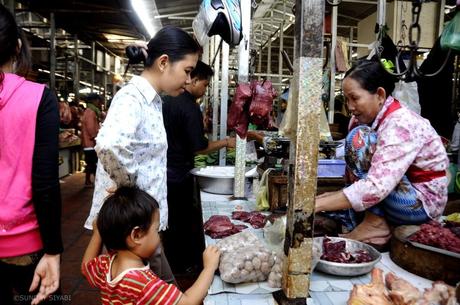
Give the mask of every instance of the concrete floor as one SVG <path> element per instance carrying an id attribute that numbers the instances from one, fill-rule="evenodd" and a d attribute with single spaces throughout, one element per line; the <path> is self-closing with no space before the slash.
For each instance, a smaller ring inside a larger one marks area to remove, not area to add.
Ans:
<path id="1" fill-rule="evenodd" d="M 82 257 L 91 236 L 91 231 L 86 230 L 83 225 L 90 211 L 93 188 L 84 188 L 84 173 L 78 173 L 62 179 L 61 187 L 62 201 L 62 233 L 64 245 L 64 253 L 62 254 L 61 273 L 61 287 L 63 304 L 87 305 L 100 304 L 100 297 L 97 290 L 89 286 L 87 282 L 80 273 L 80 266 Z M 176 275 L 176 279 L 182 291 L 183 291 L 192 285 L 197 275 L 190 274 L 185 275 Z"/>
<path id="2" fill-rule="evenodd" d="M 80 173 L 66 177 L 62 181 L 61 185 L 62 207 L 62 234 L 64 245 L 64 253 L 62 254 L 61 273 L 61 287 L 63 298 L 63 304 L 83 304 L 87 305 L 100 304 L 100 297 L 97 290 L 90 287 L 81 274 L 80 267 L 82 257 L 91 236 L 91 231 L 86 230 L 83 225 L 90 210 L 93 188 L 84 188 L 84 174 Z"/>

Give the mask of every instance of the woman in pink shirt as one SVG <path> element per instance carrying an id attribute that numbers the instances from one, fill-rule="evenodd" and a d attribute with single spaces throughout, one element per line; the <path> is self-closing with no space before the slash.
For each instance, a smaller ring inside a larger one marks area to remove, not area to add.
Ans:
<path id="1" fill-rule="evenodd" d="M 366 60 L 359 63 L 346 72 L 343 82 L 343 91 L 347 101 L 347 105 L 353 116 L 350 123 L 350 131 L 346 140 L 347 181 L 351 184 L 339 192 L 322 194 L 316 198 L 316 212 L 345 210 L 350 219 L 346 223 L 350 231 L 345 237 L 379 245 L 385 244 L 391 236 L 390 225 L 420 224 L 441 216 L 447 201 L 447 180 L 445 172 L 448 166 L 448 160 L 445 149 L 440 138 L 428 121 L 403 106 L 390 95 L 394 88 L 394 78 L 386 72 L 379 62 Z M 354 212 L 364 212 L 359 215 Z"/>
<path id="2" fill-rule="evenodd" d="M 59 303 L 58 296 L 47 297 L 59 288 L 60 256 L 63 250 L 61 235 L 61 202 L 58 172 L 58 143 L 59 121 L 58 103 L 55 95 L 43 85 L 28 81 L 20 75 L 27 74 L 30 63 L 30 56 L 22 34 L 15 21 L 14 16 L 0 3 L 0 304 L 16 304 Z"/>

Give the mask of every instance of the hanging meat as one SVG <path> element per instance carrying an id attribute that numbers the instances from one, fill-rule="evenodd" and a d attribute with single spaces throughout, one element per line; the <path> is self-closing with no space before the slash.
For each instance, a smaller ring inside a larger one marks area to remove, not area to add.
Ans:
<path id="1" fill-rule="evenodd" d="M 229 130 L 235 130 L 239 137 L 246 138 L 246 134 L 248 129 L 249 119 L 249 105 L 252 94 L 251 88 L 249 83 L 240 83 L 237 87 L 228 115 L 227 121 L 227 125 Z"/>
<path id="2" fill-rule="evenodd" d="M 261 82 L 254 80 L 251 83 L 252 94 L 252 98 L 251 103 L 249 108 L 250 122 L 259 126 L 264 129 L 268 127 L 269 123 L 269 116 L 272 109 L 273 100 L 277 95 L 276 91 L 273 87 L 271 81 L 265 80 Z"/>

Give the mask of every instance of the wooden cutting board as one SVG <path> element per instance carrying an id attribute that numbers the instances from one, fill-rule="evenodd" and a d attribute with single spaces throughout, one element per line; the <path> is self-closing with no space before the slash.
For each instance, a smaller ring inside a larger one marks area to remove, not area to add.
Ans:
<path id="1" fill-rule="evenodd" d="M 390 256 L 393 261 L 402 268 L 410 272 L 434 281 L 441 280 L 451 285 L 455 286 L 460 280 L 460 258 L 455 257 L 442 253 L 420 248 L 413 245 L 407 241 L 407 237 L 419 230 L 419 226 L 401 226 L 396 228 L 395 228 L 390 247 Z"/>

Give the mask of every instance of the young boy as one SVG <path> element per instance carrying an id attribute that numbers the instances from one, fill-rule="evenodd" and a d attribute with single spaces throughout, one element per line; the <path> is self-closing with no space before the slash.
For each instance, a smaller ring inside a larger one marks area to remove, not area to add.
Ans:
<path id="1" fill-rule="evenodd" d="M 157 277 L 151 270 L 147 262 L 160 243 L 160 238 L 158 233 L 159 225 L 159 214 L 158 203 L 147 193 L 138 189 L 129 187 L 121 187 L 114 194 L 107 198 L 100 211 L 97 220 L 97 225 L 93 226 L 93 234 L 84 255 L 81 269 L 83 274 L 92 286 L 99 288 L 101 292 L 102 304 L 112 304 L 116 302 L 120 304 L 176 304 L 180 305 L 201 304 L 212 281 L 214 273 L 218 266 L 220 254 L 219 250 L 214 246 L 208 247 L 203 254 L 203 262 L 204 268 L 195 283 L 186 292 L 182 293 L 173 284 L 168 284 Z M 109 254 L 100 254 L 103 244 L 110 250 Z"/>

